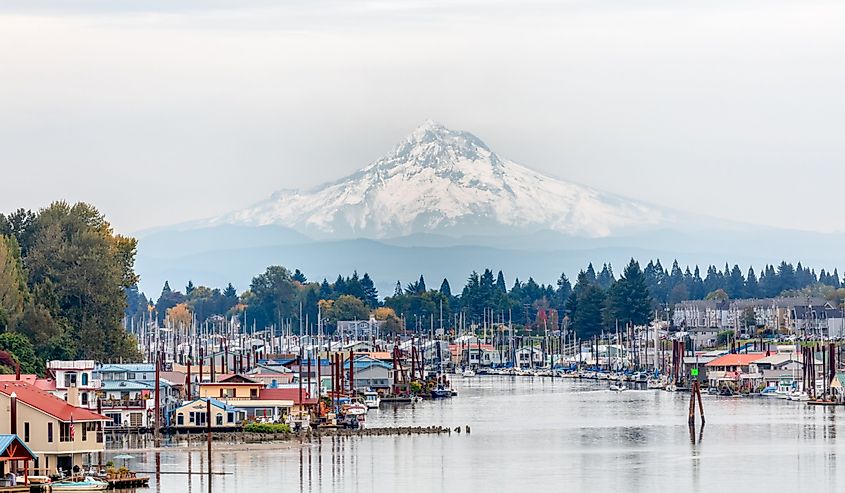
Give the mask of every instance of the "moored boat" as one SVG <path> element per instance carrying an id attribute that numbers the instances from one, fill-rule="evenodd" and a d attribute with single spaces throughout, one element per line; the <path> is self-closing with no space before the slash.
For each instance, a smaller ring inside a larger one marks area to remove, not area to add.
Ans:
<path id="1" fill-rule="evenodd" d="M 353 402 L 353 403 L 343 406 L 342 410 L 343 414 L 354 416 L 359 416 L 366 415 L 369 407 L 359 402 Z"/>
<path id="2" fill-rule="evenodd" d="M 108 489 L 109 483 L 102 481 L 98 481 L 91 477 L 86 477 L 80 481 L 64 481 L 54 482 L 50 485 L 53 491 L 78 491 L 82 492 L 89 491 L 100 491 Z"/>
<path id="3" fill-rule="evenodd" d="M 431 390 L 430 395 L 432 399 L 447 398 L 451 397 L 452 393 L 450 389 L 445 388 L 441 385 L 436 388 Z"/>
<path id="4" fill-rule="evenodd" d="M 364 399 L 364 404 L 369 408 L 374 409 L 379 408 L 381 401 L 380 397 L 378 393 L 373 391 L 367 391 L 363 393 Z"/>
<path id="5" fill-rule="evenodd" d="M 789 400 L 793 401 L 802 402 L 806 402 L 811 400 L 808 394 L 803 392 L 795 391 L 793 391 L 789 396 Z"/>

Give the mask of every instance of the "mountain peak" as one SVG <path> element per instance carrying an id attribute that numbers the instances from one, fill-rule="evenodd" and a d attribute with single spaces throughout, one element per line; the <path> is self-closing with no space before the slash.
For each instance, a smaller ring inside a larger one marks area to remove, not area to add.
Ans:
<path id="1" fill-rule="evenodd" d="M 431 131 L 448 130 L 443 124 L 439 122 L 432 119 L 428 119 L 423 122 L 416 128 L 414 132 L 424 132 Z"/>
<path id="2" fill-rule="evenodd" d="M 404 141 L 410 143 L 422 143 L 447 139 L 453 135 L 462 133 L 448 128 L 444 125 L 434 120 L 428 119 L 414 129 L 411 133 L 407 135 Z"/>
<path id="3" fill-rule="evenodd" d="M 391 151 L 370 165 L 349 176 L 307 191 L 280 192 L 255 206 L 228 214 L 212 222 L 261 225 L 268 224 L 281 225 L 312 236 L 385 238 L 424 233 L 467 235 L 501 231 L 529 232 L 551 230 L 575 236 L 599 237 L 666 224 L 670 217 L 650 206 L 549 177 L 496 155 L 484 142 L 469 132 L 450 129 L 434 120 L 426 120 L 409 134 Z"/>
<path id="4" fill-rule="evenodd" d="M 468 132 L 450 129 L 438 122 L 430 119 L 425 121 L 411 132 L 396 148 L 372 165 L 378 168 L 392 167 L 400 163 L 432 168 L 450 167 L 456 163 L 469 161 L 477 164 L 496 165 L 502 164 L 500 158 L 482 141 L 474 135 Z"/>

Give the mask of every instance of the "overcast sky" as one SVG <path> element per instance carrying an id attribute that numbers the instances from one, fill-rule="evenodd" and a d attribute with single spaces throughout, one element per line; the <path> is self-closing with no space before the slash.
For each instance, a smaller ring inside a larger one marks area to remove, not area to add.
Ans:
<path id="1" fill-rule="evenodd" d="M 817 230 L 845 230 L 841 204 L 845 185 L 845 2 L 760 0 L 547 1 L 402 0 L 352 1 L 117 0 L 4 0 L 0 5 L 0 211 L 41 207 L 56 199 L 92 201 L 123 232 L 215 215 L 259 201 L 278 189 L 311 186 L 343 176 L 378 158 L 414 127 L 428 118 L 475 133 L 501 155 L 548 174 L 670 207 L 756 223 Z"/>

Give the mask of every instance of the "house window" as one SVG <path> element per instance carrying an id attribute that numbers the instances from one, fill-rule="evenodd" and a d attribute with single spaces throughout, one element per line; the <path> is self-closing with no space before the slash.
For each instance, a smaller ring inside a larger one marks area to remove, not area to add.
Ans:
<path id="1" fill-rule="evenodd" d="M 258 390 L 256 389 L 250 389 L 250 399 L 257 399 L 258 397 Z"/>
<path id="2" fill-rule="evenodd" d="M 70 432 L 70 423 L 59 423 L 60 429 L 60 442 L 67 442 L 71 441 Z"/>
<path id="3" fill-rule="evenodd" d="M 25 442 L 29 442 L 30 438 L 30 423 L 25 421 L 24 426 L 24 440 Z"/>
<path id="4" fill-rule="evenodd" d="M 87 373 L 83 373 L 81 376 L 81 385 L 83 386 L 87 386 L 88 384 L 88 375 Z"/>
<path id="5" fill-rule="evenodd" d="M 88 427 L 89 423 L 82 423 L 82 442 L 87 441 L 87 437 Z"/>
<path id="6" fill-rule="evenodd" d="M 47 423 L 47 441 L 51 443 L 53 442 L 53 423 Z"/>
<path id="7" fill-rule="evenodd" d="M 223 417 L 222 413 L 216 415 L 216 425 L 218 426 L 222 426 L 223 424 Z"/>
<path id="8" fill-rule="evenodd" d="M 195 414 L 194 412 L 190 412 L 189 415 L 189 422 L 191 423 L 195 423 Z"/>
<path id="9" fill-rule="evenodd" d="M 181 426 L 184 425 L 184 415 L 183 413 L 179 413 L 178 415 L 177 413 L 177 425 Z"/>
<path id="10" fill-rule="evenodd" d="M 228 411 L 227 416 L 228 423 L 234 423 L 234 414 L 233 412 L 229 412 Z"/>
<path id="11" fill-rule="evenodd" d="M 134 372 L 131 372 L 127 373 L 127 380 L 135 380 L 135 374 Z"/>
<path id="12" fill-rule="evenodd" d="M 88 394 L 87 392 L 83 392 L 82 394 L 81 392 L 81 404 L 85 406 L 86 405 L 88 405 Z M 84 377 L 83 380 L 84 382 Z"/>

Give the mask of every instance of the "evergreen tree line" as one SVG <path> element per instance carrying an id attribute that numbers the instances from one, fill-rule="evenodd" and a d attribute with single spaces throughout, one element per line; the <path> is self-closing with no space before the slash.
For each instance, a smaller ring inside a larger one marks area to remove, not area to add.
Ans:
<path id="1" fill-rule="evenodd" d="M 339 320 L 366 319 L 370 317 L 385 321 L 389 329 L 427 330 L 431 327 L 453 327 L 461 320 L 467 325 L 488 322 L 510 322 L 522 329 L 533 331 L 567 328 L 576 331 L 580 337 L 587 337 L 628 324 L 642 325 L 653 319 L 655 313 L 684 300 L 699 300 L 709 296 L 738 298 L 745 297 L 771 297 L 812 287 L 824 286 L 836 291 L 842 287 L 837 270 L 815 272 L 799 263 L 795 266 L 784 261 L 777 266 L 767 265 L 758 277 L 752 267 L 744 274 L 738 265 L 721 269 L 709 265 L 703 279 L 699 267 L 681 269 L 676 260 L 668 271 L 658 260 L 650 261 L 644 269 L 633 258 L 618 278 L 610 264 L 604 264 L 598 272 L 591 263 L 578 274 L 574 286 L 563 272 L 554 284 L 539 284 L 533 278 L 508 284 L 502 271 L 485 270 L 471 273 L 459 293 L 454 292 L 448 279 L 443 279 L 438 288 L 429 288 L 423 275 L 404 286 L 398 280 L 392 294 L 381 300 L 370 275 L 339 276 L 333 281 L 309 282 L 303 272 L 274 265 L 252 280 L 249 289 L 237 296 L 231 284 L 224 291 L 188 284 L 185 294 L 171 290 L 167 283 L 154 307 L 160 317 L 179 303 L 185 303 L 198 316 L 201 305 L 204 316 L 216 315 L 237 316 L 250 327 L 280 326 L 286 320 L 296 327 L 302 324 L 315 325 L 320 310 L 328 331 Z M 200 305 L 192 301 L 192 293 L 205 293 L 200 299 L 208 299 L 207 293 L 218 293 L 225 302 Z"/>
<path id="2" fill-rule="evenodd" d="M 800 261 L 796 266 L 783 260 L 778 266 L 766 265 L 758 276 L 752 266 L 745 273 L 736 263 L 732 268 L 726 263 L 722 271 L 713 265 L 709 266 L 703 279 L 698 265 L 691 271 L 688 265 L 683 271 L 675 260 L 670 270 L 666 270 L 658 260 L 650 262 L 644 269 L 644 274 L 650 293 L 660 304 L 672 306 L 680 301 L 704 299 L 708 294 L 721 291 L 732 299 L 749 298 L 769 298 L 778 296 L 785 292 L 802 290 L 815 285 L 827 286 L 834 289 L 842 288 L 842 283 L 838 271 L 828 272 L 823 269 L 817 274 L 814 270 L 804 267 Z"/>

